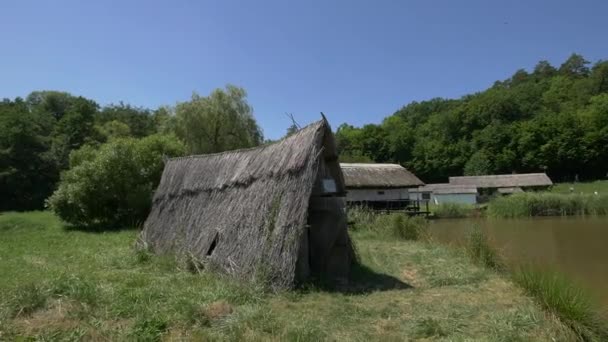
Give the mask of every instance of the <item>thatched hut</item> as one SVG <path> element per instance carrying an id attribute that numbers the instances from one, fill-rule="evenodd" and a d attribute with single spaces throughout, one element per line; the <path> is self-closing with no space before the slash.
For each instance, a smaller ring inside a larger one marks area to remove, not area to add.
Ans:
<path id="1" fill-rule="evenodd" d="M 400 165 L 396 164 L 351 163 L 340 163 L 344 176 L 347 192 L 347 201 L 354 204 L 363 203 L 375 203 L 397 201 L 406 201 L 410 198 L 408 190 L 415 189 L 420 186 L 425 184 L 412 173 Z"/>
<path id="2" fill-rule="evenodd" d="M 154 198 L 151 212 L 145 223 L 141 239 L 153 252 L 186 255 L 209 266 L 240 278 L 253 279 L 261 276 L 275 288 L 288 288 L 314 274 L 323 274 L 335 277 L 345 277 L 355 257 L 346 227 L 344 179 L 338 162 L 334 138 L 328 122 L 323 119 L 278 142 L 256 148 L 170 159 L 167 163 Z"/>

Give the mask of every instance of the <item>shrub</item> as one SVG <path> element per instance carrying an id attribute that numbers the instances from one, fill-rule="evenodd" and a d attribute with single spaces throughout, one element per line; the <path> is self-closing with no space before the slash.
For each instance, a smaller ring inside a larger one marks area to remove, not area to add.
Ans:
<path id="1" fill-rule="evenodd" d="M 173 137 L 155 135 L 138 140 L 131 138 L 113 140 L 103 145 L 96 150 L 90 147 L 85 147 L 72 153 L 70 160 L 70 169 L 62 174 L 61 181 L 58 188 L 48 201 L 48 205 L 57 215 L 70 224 L 89 228 L 102 225 L 117 226 L 134 225 L 144 220 L 150 208 L 152 195 L 160 179 L 164 167 L 163 158 L 167 156 L 178 156 L 184 153 L 184 146 Z"/>
<path id="2" fill-rule="evenodd" d="M 592 301 L 585 291 L 575 285 L 562 275 L 553 271 L 542 271 L 534 269 L 530 267 L 522 267 L 513 273 L 513 279 L 518 284 L 531 296 L 537 300 L 541 306 L 554 314 L 564 323 L 578 335 L 581 341 L 608 341 L 608 324 L 605 319 L 597 310 Z"/>

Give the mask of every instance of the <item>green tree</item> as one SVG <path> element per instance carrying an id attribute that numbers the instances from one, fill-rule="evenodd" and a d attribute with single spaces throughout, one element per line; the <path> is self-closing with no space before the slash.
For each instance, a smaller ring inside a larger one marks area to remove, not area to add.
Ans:
<path id="1" fill-rule="evenodd" d="M 42 208 L 45 199 L 52 191 L 56 176 L 54 163 L 48 152 L 50 144 L 49 133 L 52 122 L 39 114 L 30 112 L 26 103 L 18 97 L 15 101 L 5 100 L 0 103 L 0 210 L 29 210 Z"/>
<path id="2" fill-rule="evenodd" d="M 139 140 L 132 138 L 115 139 L 96 148 L 87 145 L 71 154 L 69 170 L 63 173 L 58 188 L 48 200 L 49 207 L 60 217 L 68 223 L 86 228 L 95 228 L 99 227 L 107 229 L 119 227 L 132 226 L 139 224 L 146 218 L 151 204 L 152 195 L 160 180 L 164 166 L 164 158 L 183 155 L 186 148 L 174 137 L 154 135 Z"/>
<path id="3" fill-rule="evenodd" d="M 227 150 L 257 146 L 262 143 L 263 139 L 262 133 L 253 116 L 253 110 L 246 100 L 246 93 L 244 89 L 229 84 L 225 89 L 216 89 L 208 97 L 202 97 L 195 93 L 189 102 L 180 103 L 175 107 L 176 119 L 176 133 L 185 143 L 189 152 L 194 154 L 219 152 Z"/>

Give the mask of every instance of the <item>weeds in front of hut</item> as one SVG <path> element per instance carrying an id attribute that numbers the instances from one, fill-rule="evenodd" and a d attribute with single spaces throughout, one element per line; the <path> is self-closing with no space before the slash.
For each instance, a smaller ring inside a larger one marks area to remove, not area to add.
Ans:
<path id="1" fill-rule="evenodd" d="M 348 209 L 348 218 L 350 226 L 350 230 L 363 234 L 369 237 L 395 239 L 406 241 L 414 241 L 428 238 L 428 223 L 426 219 L 422 217 L 411 217 L 401 213 L 376 213 L 368 209 L 355 207 Z"/>

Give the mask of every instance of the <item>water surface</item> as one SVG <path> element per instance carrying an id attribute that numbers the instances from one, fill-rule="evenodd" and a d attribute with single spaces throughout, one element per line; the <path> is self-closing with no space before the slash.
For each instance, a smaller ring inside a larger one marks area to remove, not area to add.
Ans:
<path id="1" fill-rule="evenodd" d="M 445 243 L 462 244 L 466 233 L 471 227 L 478 226 L 489 236 L 493 245 L 497 248 L 510 264 L 525 263 L 531 263 L 544 268 L 550 268 L 560 271 L 591 291 L 600 302 L 603 307 L 608 308 L 608 217 L 544 217 L 525 219 L 451 219 L 435 220 L 431 222 L 431 233 L 434 238 Z"/>

